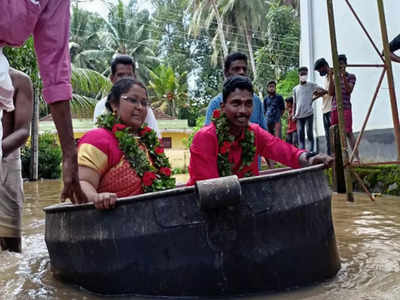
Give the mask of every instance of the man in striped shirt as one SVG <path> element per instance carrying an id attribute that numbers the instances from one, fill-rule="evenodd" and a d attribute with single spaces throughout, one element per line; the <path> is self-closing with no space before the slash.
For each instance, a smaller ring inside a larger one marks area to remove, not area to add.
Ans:
<path id="1" fill-rule="evenodd" d="M 350 143 L 351 149 L 354 149 L 355 143 L 355 139 L 354 135 L 352 131 L 352 116 L 351 95 L 353 91 L 356 81 L 356 75 L 346 72 L 347 60 L 347 56 L 343 54 L 339 55 L 340 79 L 343 102 L 345 129 L 346 135 Z M 329 83 L 329 95 L 333 96 L 332 101 L 331 126 L 338 123 L 338 116 L 336 99 L 335 90 L 335 85 L 333 76 L 333 72 L 331 69 L 328 73 Z M 355 155 L 356 161 L 360 162 L 359 154 L 356 150 Z"/>

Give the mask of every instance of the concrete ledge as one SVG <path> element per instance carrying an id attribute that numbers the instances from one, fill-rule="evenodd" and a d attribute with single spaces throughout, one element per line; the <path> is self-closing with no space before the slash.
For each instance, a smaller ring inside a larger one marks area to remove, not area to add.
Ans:
<path id="1" fill-rule="evenodd" d="M 397 152 L 396 148 L 394 135 L 393 128 L 388 128 L 386 129 L 381 129 L 371 130 L 365 131 L 364 135 L 359 146 L 360 158 L 362 162 L 366 162 L 393 161 L 397 160 Z M 326 143 L 325 136 L 318 136 L 317 139 L 317 148 L 319 152 L 326 152 Z M 355 133 L 357 139 L 359 132 Z"/>

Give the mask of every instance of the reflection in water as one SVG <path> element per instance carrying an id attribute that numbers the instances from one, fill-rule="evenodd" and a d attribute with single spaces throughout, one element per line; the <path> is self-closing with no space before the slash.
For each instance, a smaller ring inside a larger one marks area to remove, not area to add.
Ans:
<path id="1" fill-rule="evenodd" d="M 356 203 L 348 203 L 343 196 L 335 195 L 333 203 L 334 221 L 338 246 L 342 262 L 342 268 L 334 279 L 314 286 L 272 295 L 241 298 L 251 300 L 283 300 L 306 299 L 311 300 L 330 299 L 335 300 L 344 299 L 348 300 L 358 299 L 362 300 L 377 299 L 400 299 L 400 198 L 388 197 L 377 198 L 376 203 L 369 202 L 369 198 L 361 194 L 356 194 Z M 103 299 L 104 297 L 94 295 L 78 287 L 55 280 L 51 274 L 48 254 L 44 240 L 44 216 L 43 207 L 57 203 L 62 184 L 58 181 L 44 181 L 36 183 L 25 183 L 25 196 L 23 244 L 23 254 L 0 252 L 0 294 L 2 299 Z M 128 299 L 130 298 L 113 297 L 109 299 Z"/>

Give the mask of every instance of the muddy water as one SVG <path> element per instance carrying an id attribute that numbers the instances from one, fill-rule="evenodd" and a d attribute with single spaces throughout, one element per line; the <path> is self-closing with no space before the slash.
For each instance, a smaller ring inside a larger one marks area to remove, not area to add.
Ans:
<path id="1" fill-rule="evenodd" d="M 333 206 L 334 220 L 337 240 L 342 262 L 342 268 L 334 279 L 314 286 L 272 295 L 241 298 L 248 300 L 259 300 L 270 299 L 275 300 L 314 299 L 350 300 L 357 299 L 363 300 L 376 299 L 400 299 L 400 198 L 386 197 L 378 198 L 374 204 L 363 194 L 356 194 L 356 203 L 347 203 L 342 196 L 334 196 Z M 6 252 L 0 252 L 0 299 L 105 299 L 78 287 L 60 282 L 54 279 L 50 271 L 48 255 L 43 236 L 45 223 L 42 208 L 56 202 L 61 186 L 59 181 L 45 181 L 37 183 L 25 183 L 26 196 L 24 213 L 23 254 L 17 254 Z M 110 299 L 131 299 L 129 298 L 111 297 Z"/>

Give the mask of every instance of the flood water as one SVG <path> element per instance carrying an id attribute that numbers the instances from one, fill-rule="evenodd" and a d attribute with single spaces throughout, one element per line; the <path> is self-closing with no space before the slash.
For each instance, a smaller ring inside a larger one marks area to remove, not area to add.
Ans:
<path id="1" fill-rule="evenodd" d="M 336 277 L 328 281 L 314 286 L 272 295 L 239 298 L 249 300 L 261 300 L 268 299 L 277 300 L 312 299 L 341 300 L 400 299 L 400 198 L 386 196 L 378 198 L 374 204 L 363 194 L 356 194 L 356 203 L 348 203 L 343 196 L 334 195 L 333 204 L 334 221 L 337 241 L 342 263 L 342 267 Z M 44 240 L 44 229 L 45 225 L 43 207 L 56 203 L 62 184 L 58 181 L 44 181 L 35 183 L 25 183 L 25 197 L 23 241 L 23 254 L 18 254 L 6 252 L 0 252 L 0 299 L 102 299 L 106 298 L 91 293 L 78 287 L 55 280 L 50 271 L 49 257 Z M 140 299 L 134 298 L 109 297 L 109 299 Z"/>

